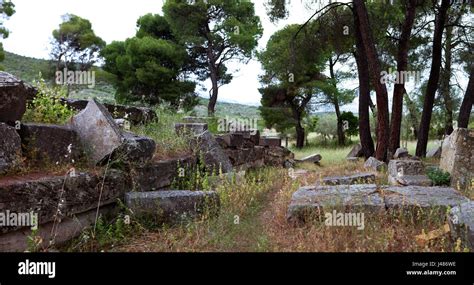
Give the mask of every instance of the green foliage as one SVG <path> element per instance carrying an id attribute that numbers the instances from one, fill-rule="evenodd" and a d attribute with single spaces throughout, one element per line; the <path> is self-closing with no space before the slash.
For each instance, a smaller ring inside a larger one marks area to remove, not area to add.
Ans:
<path id="1" fill-rule="evenodd" d="M 347 121 L 348 123 L 348 129 L 346 130 L 345 131 L 346 134 L 350 136 L 354 136 L 358 135 L 359 121 L 358 117 L 356 116 L 351 112 L 343 112 L 341 115 L 341 120 L 343 121 Z"/>
<path id="2" fill-rule="evenodd" d="M 168 105 L 161 105 L 154 108 L 157 115 L 157 118 L 153 121 L 143 125 L 132 126 L 131 132 L 150 137 L 156 142 L 156 157 L 159 158 L 165 159 L 173 157 L 181 157 L 192 152 L 186 138 L 182 136 L 178 136 L 175 131 L 174 126 L 175 122 L 180 122 L 184 114 L 178 114 L 171 109 Z"/>
<path id="3" fill-rule="evenodd" d="M 229 83 L 232 79 L 232 75 L 227 72 L 226 63 L 230 60 L 244 61 L 251 57 L 254 50 L 258 45 L 258 41 L 264 32 L 259 17 L 255 15 L 254 5 L 251 1 L 205 0 L 188 1 L 184 0 L 167 0 L 163 7 L 164 16 L 181 44 L 186 46 L 191 59 L 189 67 L 202 81 L 210 78 L 214 85 L 219 86 Z"/>
<path id="4" fill-rule="evenodd" d="M 38 90 L 38 94 L 28 106 L 27 110 L 23 117 L 23 121 L 30 122 L 56 124 L 62 124 L 66 122 L 75 114 L 73 110 L 68 107 L 65 103 L 61 102 L 60 98 L 65 97 L 66 92 L 63 88 L 57 87 L 49 87 L 42 78 L 35 85 Z"/>
<path id="5" fill-rule="evenodd" d="M 4 26 L 4 25 L 3 21 L 13 15 L 15 12 L 14 7 L 16 6 L 10 1 L 1 1 L 0 4 L 0 38 L 6 38 L 9 36 L 9 32 Z M 4 44 L 0 43 L 0 62 L 4 60 L 5 56 L 3 45 Z M 2 69 L 1 66 L 0 69 Z"/>
<path id="6" fill-rule="evenodd" d="M 431 168 L 427 170 L 427 175 L 432 181 L 435 186 L 449 186 L 451 178 L 449 173 L 442 170 L 438 168 Z"/>
<path id="7" fill-rule="evenodd" d="M 100 50 L 105 46 L 105 42 L 93 32 L 91 21 L 72 14 L 67 14 L 63 16 L 63 21 L 56 30 L 52 32 L 53 39 L 51 55 L 53 59 L 57 64 L 56 68 L 61 69 L 65 67 L 72 70 L 76 69 L 78 64 L 80 70 L 87 70 L 97 61 Z"/>
<path id="8" fill-rule="evenodd" d="M 46 81 L 48 81 L 53 78 L 53 74 L 51 71 L 52 62 L 50 61 L 22 56 L 12 53 L 5 51 L 5 59 L 2 63 L 5 71 L 15 76 L 28 83 L 32 83 L 40 79 L 39 74 L 41 74 Z"/>
<path id="9" fill-rule="evenodd" d="M 316 132 L 323 136 L 324 140 L 331 139 L 337 136 L 337 119 L 335 115 L 336 114 L 322 114 L 317 117 L 319 118 L 318 123 L 316 126 L 315 131 Z"/>
<path id="10" fill-rule="evenodd" d="M 150 104 L 159 104 L 165 102 L 169 103 L 175 109 L 180 107 L 189 110 L 198 103 L 194 92 L 195 83 L 183 79 L 183 71 L 190 60 L 184 47 L 176 42 L 167 22 L 162 16 L 158 15 L 147 14 L 139 19 L 137 24 L 139 28 L 135 37 L 128 39 L 124 42 L 114 41 L 102 51 L 102 55 L 105 59 L 104 69 L 116 76 L 115 84 L 117 88 L 116 99 L 122 103 L 137 101 Z"/>

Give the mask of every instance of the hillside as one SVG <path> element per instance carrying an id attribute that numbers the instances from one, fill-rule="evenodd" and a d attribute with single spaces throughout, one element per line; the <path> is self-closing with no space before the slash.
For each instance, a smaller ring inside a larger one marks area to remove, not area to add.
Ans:
<path id="1" fill-rule="evenodd" d="M 39 78 L 40 71 L 43 75 L 47 75 L 51 71 L 48 71 L 51 62 L 47 60 L 28 57 L 22 56 L 9 52 L 5 51 L 5 61 L 1 62 L 1 66 L 3 66 L 3 70 L 12 74 L 18 77 L 26 82 L 31 83 L 35 80 Z"/>

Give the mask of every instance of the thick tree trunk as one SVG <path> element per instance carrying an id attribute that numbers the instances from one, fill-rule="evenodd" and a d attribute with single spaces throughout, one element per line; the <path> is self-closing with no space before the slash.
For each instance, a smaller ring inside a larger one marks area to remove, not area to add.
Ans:
<path id="1" fill-rule="evenodd" d="M 416 14 L 416 0 L 409 0 L 406 5 L 405 20 L 402 26 L 401 35 L 398 43 L 397 66 L 397 71 L 399 75 L 399 79 L 404 80 L 403 72 L 407 70 L 408 64 L 408 54 L 410 37 Z M 390 142 L 389 149 L 391 153 L 395 153 L 396 149 L 400 147 L 400 141 L 401 127 L 403 108 L 403 98 L 405 90 L 405 82 L 397 82 L 394 88 L 392 104 L 392 114 L 390 130 Z"/>
<path id="2" fill-rule="evenodd" d="M 452 41 L 452 27 L 446 27 L 445 50 L 445 65 L 442 71 L 440 81 L 440 92 L 443 98 L 445 109 L 445 135 L 450 135 L 453 131 L 453 101 L 450 92 L 451 65 L 452 63 L 452 47 L 451 49 Z"/>
<path id="3" fill-rule="evenodd" d="M 419 129 L 417 146 L 416 149 L 416 155 L 419 157 L 425 157 L 426 153 L 429 136 L 429 132 L 434 101 L 439 81 L 442 55 L 442 37 L 447 14 L 450 4 L 450 0 L 442 0 L 441 6 L 435 20 L 435 29 L 433 39 L 433 43 L 432 60 L 430 74 L 425 95 L 421 120 Z"/>
<path id="4" fill-rule="evenodd" d="M 377 123 L 378 125 L 377 144 L 375 156 L 378 160 L 386 161 L 387 155 L 389 139 L 389 122 L 388 99 L 388 93 L 385 84 L 382 84 L 380 80 L 381 70 L 379 61 L 372 35 L 369 22 L 368 15 L 364 0 L 354 0 L 354 7 L 359 23 L 359 27 L 361 36 L 365 50 L 370 73 L 371 80 L 375 88 L 377 96 Z"/>
<path id="5" fill-rule="evenodd" d="M 365 158 L 371 157 L 375 153 L 374 145 L 371 134 L 369 109 L 370 101 L 369 71 L 367 62 L 364 56 L 364 49 L 359 29 L 358 28 L 358 23 L 355 24 L 356 47 L 356 51 L 355 56 L 358 70 L 359 88 L 359 104 L 358 108 L 359 118 L 359 135 L 363 153 Z"/>
<path id="6" fill-rule="evenodd" d="M 458 120 L 458 127 L 461 128 L 468 128 L 470 116 L 473 104 L 474 104 L 474 67 L 472 67 L 470 72 L 470 76 L 468 85 L 460 110 Z"/>

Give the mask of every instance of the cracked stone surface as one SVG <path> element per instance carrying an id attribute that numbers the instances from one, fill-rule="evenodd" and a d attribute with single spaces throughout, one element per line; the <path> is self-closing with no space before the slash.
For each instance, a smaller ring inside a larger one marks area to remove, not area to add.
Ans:
<path id="1" fill-rule="evenodd" d="M 469 201 L 468 199 L 452 188 L 442 187 L 424 187 L 420 186 L 388 187 L 387 186 L 378 188 L 375 184 L 360 184 L 356 185 L 318 186 L 310 186 L 302 187 L 293 194 L 287 213 L 287 219 L 291 222 L 301 223 L 310 219 L 321 218 L 328 210 L 338 208 L 353 212 L 374 212 L 395 211 L 400 210 L 406 213 L 413 214 L 417 214 L 421 211 L 427 213 L 436 213 L 437 216 L 442 217 L 446 212 L 448 208 L 453 208 Z"/>
<path id="2" fill-rule="evenodd" d="M 286 218 L 291 222 L 301 223 L 311 218 L 317 218 L 324 217 L 324 212 L 334 208 L 343 208 L 350 211 L 372 212 L 383 211 L 385 207 L 383 199 L 377 191 L 377 186 L 374 184 L 363 184 L 359 185 L 318 186 L 309 186 L 301 188 L 293 194 Z"/>
<path id="3" fill-rule="evenodd" d="M 375 175 L 371 173 L 359 173 L 354 175 L 346 176 L 337 176 L 325 177 L 322 182 L 326 185 L 341 185 L 362 184 L 370 184 L 375 182 Z"/>
<path id="4" fill-rule="evenodd" d="M 450 226 L 452 236 L 456 241 L 459 237 L 471 250 L 474 250 L 474 201 L 470 201 L 461 205 L 457 207 L 452 208 L 448 214 L 448 222 Z"/>

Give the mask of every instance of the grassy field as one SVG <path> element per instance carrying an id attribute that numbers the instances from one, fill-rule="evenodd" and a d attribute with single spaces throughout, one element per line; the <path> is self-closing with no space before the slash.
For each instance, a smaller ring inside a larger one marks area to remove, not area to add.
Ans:
<path id="1" fill-rule="evenodd" d="M 289 176 L 288 170 L 276 168 L 265 168 L 247 172 L 244 180 L 224 182 L 211 189 L 218 192 L 221 198 L 221 211 L 219 217 L 212 219 L 204 219 L 171 227 L 159 227 L 147 225 L 146 221 L 132 219 L 132 223 L 128 225 L 123 224 L 124 212 L 114 220 L 108 223 L 101 222 L 96 232 L 87 231 L 63 250 L 70 251 L 153 252 L 337 252 L 458 252 L 467 251 L 467 247 L 459 241 L 455 242 L 446 234 L 423 244 L 416 240 L 418 235 L 442 228 L 445 224 L 444 216 L 430 214 L 423 219 L 397 212 L 365 215 L 365 230 L 358 230 L 354 227 L 328 227 L 317 221 L 301 226 L 295 226 L 287 222 L 286 214 L 292 194 L 301 186 L 318 185 L 324 176 L 351 174 L 365 171 L 362 160 L 357 163 L 346 162 L 345 158 L 351 147 L 338 148 L 310 147 L 297 152 L 297 158 L 316 152 L 323 155 L 323 163 L 319 166 L 312 164 L 299 164 L 296 169 L 304 169 L 308 172 L 294 179 Z M 386 184 L 386 173 L 378 173 L 376 181 L 377 185 Z M 410 142 L 409 149 L 413 149 L 414 142 Z"/>

